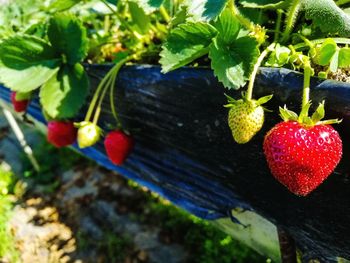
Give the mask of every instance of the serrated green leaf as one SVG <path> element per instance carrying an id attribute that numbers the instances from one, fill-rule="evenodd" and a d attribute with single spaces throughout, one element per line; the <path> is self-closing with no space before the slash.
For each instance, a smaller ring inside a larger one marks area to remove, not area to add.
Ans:
<path id="1" fill-rule="evenodd" d="M 350 34 L 350 16 L 345 13 L 342 9 L 337 6 L 333 0 L 302 0 L 302 8 L 305 12 L 306 19 L 311 19 L 313 22 L 313 24 L 320 28 L 321 31 L 325 33 L 336 33 L 343 37 L 348 37 Z"/>
<path id="2" fill-rule="evenodd" d="M 250 74 L 259 54 L 258 45 L 254 39 L 250 37 L 243 37 L 238 39 L 233 43 L 229 46 L 227 45 L 219 39 L 215 39 L 213 43 L 210 47 L 209 56 L 211 60 L 211 66 L 214 71 L 214 73 L 227 89 L 228 88 L 238 89 L 245 84 L 248 79 Z"/>
<path id="3" fill-rule="evenodd" d="M 241 0 L 240 3 L 243 7 L 251 8 L 268 9 L 275 9 L 282 8 L 285 6 L 285 2 L 289 2 L 285 0 Z"/>
<path id="4" fill-rule="evenodd" d="M 196 22 L 201 21 L 210 21 L 218 17 L 226 5 L 227 1 L 228 0 L 185 0 L 184 4 L 188 7 L 188 13 L 190 16 L 192 21 Z"/>
<path id="5" fill-rule="evenodd" d="M 331 72 L 336 72 L 338 68 L 338 64 L 339 50 L 336 50 L 336 51 L 332 58 L 330 62 L 330 64 L 329 68 Z"/>
<path id="6" fill-rule="evenodd" d="M 287 109 L 285 104 L 284 108 L 280 107 L 279 108 L 281 118 L 285 121 L 294 120 L 292 121 L 297 121 L 298 119 L 298 115 L 294 112 L 290 110 Z"/>
<path id="7" fill-rule="evenodd" d="M 55 58 L 55 52 L 49 44 L 42 40 L 33 36 L 23 35 L 17 35 L 3 41 L 0 46 L 0 81 L 6 86 L 14 91 L 29 92 L 40 87 L 45 82 L 54 74 L 57 72 L 60 64 L 60 60 Z"/>
<path id="8" fill-rule="evenodd" d="M 339 50 L 338 62 L 338 66 L 341 68 L 349 67 L 350 65 L 350 48 L 346 47 L 344 47 Z"/>
<path id="9" fill-rule="evenodd" d="M 324 41 L 319 49 L 316 49 L 317 54 L 316 55 L 318 64 L 322 66 L 324 66 L 329 65 L 329 64 L 337 50 L 337 45 L 333 38 L 329 38 Z"/>
<path id="10" fill-rule="evenodd" d="M 320 103 L 316 110 L 313 114 L 311 118 L 312 118 L 312 122 L 315 124 L 324 118 L 325 114 L 324 104 L 324 100 L 322 103 Z"/>
<path id="11" fill-rule="evenodd" d="M 83 104 L 88 93 L 88 78 L 84 70 L 83 66 L 79 64 L 75 64 L 74 66 L 66 65 L 48 81 L 43 85 L 40 91 L 40 101 L 44 109 L 50 117 L 57 119 L 70 118 L 76 115 L 76 114 Z"/>
<path id="12" fill-rule="evenodd" d="M 236 40 L 241 27 L 239 22 L 233 14 L 231 10 L 227 9 L 225 9 L 220 15 L 217 20 L 216 20 L 214 25 L 215 27 L 218 31 L 219 32 L 217 37 L 221 39 L 224 43 L 229 44 L 227 45 L 231 44 Z"/>
<path id="13" fill-rule="evenodd" d="M 143 35 L 148 33 L 150 29 L 151 23 L 149 16 L 147 15 L 146 14 L 143 9 L 133 2 L 129 2 L 129 8 L 130 14 L 132 18 L 132 28 L 136 30 L 138 33 Z"/>
<path id="14" fill-rule="evenodd" d="M 139 7 L 141 7 L 144 11 L 146 14 L 150 14 L 158 9 L 163 4 L 164 0 L 130 0 L 133 2 L 137 3 Z"/>
<path id="15" fill-rule="evenodd" d="M 212 26 L 206 23 L 199 22 L 197 23 L 188 22 L 190 23 L 183 24 L 172 30 L 169 35 L 168 38 L 162 47 L 160 63 L 162 66 L 162 72 L 165 73 L 185 65 L 204 55 L 208 53 L 209 47 L 213 38 L 217 35 L 217 30 Z"/>
<path id="16" fill-rule="evenodd" d="M 48 12 L 49 11 L 54 12 L 59 12 L 67 10 L 71 8 L 77 4 L 83 1 L 84 0 L 57 0 L 53 2 L 47 7 Z"/>
<path id="17" fill-rule="evenodd" d="M 186 22 L 187 14 L 187 7 L 184 5 L 180 5 L 179 9 L 178 10 L 173 17 L 170 22 L 170 28 L 172 28 L 178 25 Z"/>
<path id="18" fill-rule="evenodd" d="M 183 5 L 181 5 L 179 9 L 172 18 L 169 25 L 170 28 L 173 28 L 178 25 L 186 22 L 187 16 L 187 7 Z"/>
<path id="19" fill-rule="evenodd" d="M 244 85 L 248 79 L 259 54 L 258 44 L 253 38 L 249 37 L 241 37 L 234 42 L 230 45 L 227 45 L 219 39 L 215 39 L 213 43 L 210 47 L 209 54 L 211 61 L 211 66 L 214 71 L 215 76 L 222 82 L 225 87 L 229 89 L 238 89 Z"/>
<path id="20" fill-rule="evenodd" d="M 68 14 L 59 13 L 51 18 L 49 23 L 48 32 L 47 34 L 50 42 L 55 49 L 57 53 L 64 56 L 68 64 L 73 65 L 81 61 L 86 57 L 88 49 L 88 40 L 86 30 L 81 23 L 75 16 Z"/>

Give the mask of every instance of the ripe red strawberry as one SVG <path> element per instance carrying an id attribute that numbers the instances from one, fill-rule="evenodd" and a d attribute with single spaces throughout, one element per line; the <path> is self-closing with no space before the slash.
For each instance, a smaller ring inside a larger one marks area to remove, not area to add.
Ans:
<path id="1" fill-rule="evenodd" d="M 312 118 L 303 119 L 310 124 L 308 125 L 297 121 L 298 116 L 290 117 L 294 114 L 289 111 L 291 114 L 287 120 L 278 124 L 269 131 L 266 136 L 264 142 L 264 151 L 270 170 L 274 177 L 296 195 L 303 196 L 307 195 L 321 184 L 333 171 L 341 159 L 342 153 L 342 141 L 337 132 L 334 128 L 326 124 L 337 122 L 337 120 L 323 121 L 319 121 L 324 112 L 322 103 Z M 287 113 L 287 109 L 282 109 L 281 113 L 285 118 Z"/>
<path id="2" fill-rule="evenodd" d="M 132 137 L 126 134 L 123 131 L 119 130 L 114 130 L 107 135 L 104 141 L 106 152 L 111 162 L 117 165 L 121 165 L 123 163 L 130 153 L 134 145 L 134 141 Z"/>
<path id="3" fill-rule="evenodd" d="M 57 147 L 62 147 L 70 145 L 74 143 L 76 139 L 77 135 L 77 128 L 75 128 L 73 123 L 71 122 L 59 121 L 50 121 L 48 124 L 48 131 L 47 138 L 50 143 Z"/>
<path id="4" fill-rule="evenodd" d="M 25 99 L 21 100 L 16 98 L 17 94 L 17 92 L 11 92 L 11 101 L 13 105 L 15 111 L 18 112 L 25 112 L 29 104 L 29 99 Z"/>

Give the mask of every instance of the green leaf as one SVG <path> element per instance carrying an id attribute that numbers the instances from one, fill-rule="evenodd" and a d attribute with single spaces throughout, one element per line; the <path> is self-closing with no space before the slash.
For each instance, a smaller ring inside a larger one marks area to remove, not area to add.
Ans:
<path id="1" fill-rule="evenodd" d="M 312 122 L 315 124 L 324 118 L 325 114 L 324 103 L 326 102 L 322 101 L 319 105 L 316 110 L 313 114 L 311 118 L 312 118 Z"/>
<path id="2" fill-rule="evenodd" d="M 66 65 L 46 83 L 42 87 L 40 91 L 40 100 L 44 110 L 48 113 L 50 117 L 57 119 L 69 118 L 74 117 L 83 104 L 88 93 L 88 89 L 89 85 L 87 76 L 82 65 L 76 63 L 74 66 Z"/>
<path id="3" fill-rule="evenodd" d="M 0 81 L 6 86 L 14 91 L 29 92 L 40 87 L 44 83 L 54 74 L 57 72 L 60 64 L 60 60 L 55 58 L 55 54 L 54 51 L 50 45 L 41 39 L 32 36 L 22 35 L 17 35 L 3 41 L 0 46 Z"/>
<path id="4" fill-rule="evenodd" d="M 59 12 L 67 10 L 71 8 L 77 4 L 83 1 L 84 0 L 57 0 L 53 2 L 47 7 L 48 12 L 49 11 L 54 12 Z"/>
<path id="5" fill-rule="evenodd" d="M 336 72 L 338 68 L 338 64 L 339 50 L 336 50 L 336 51 L 332 58 L 330 62 L 330 64 L 329 68 L 331 72 Z"/>
<path id="6" fill-rule="evenodd" d="M 350 34 L 350 16 L 345 13 L 342 9 L 337 6 L 333 0 L 302 0 L 302 7 L 305 12 L 306 19 L 311 19 L 313 22 L 313 24 L 320 28 L 322 32 L 327 33 L 331 33 L 338 34 L 342 37 L 348 37 Z"/>
<path id="7" fill-rule="evenodd" d="M 57 53 L 64 56 L 68 64 L 73 65 L 81 61 L 86 57 L 88 50 L 88 40 L 86 30 L 82 25 L 80 21 L 73 15 L 60 13 L 54 16 L 50 19 L 48 30 L 48 37 L 50 42 L 55 49 Z"/>
<path id="8" fill-rule="evenodd" d="M 212 26 L 206 23 L 200 22 L 196 23 L 188 22 L 190 23 L 183 24 L 172 30 L 169 35 L 168 38 L 162 47 L 160 63 L 162 66 L 162 72 L 165 73 L 185 65 L 204 55 L 208 53 L 209 46 L 212 42 L 212 39 L 217 35 L 217 30 Z"/>
<path id="9" fill-rule="evenodd" d="M 267 62 L 266 63 L 267 66 L 276 67 L 281 67 L 288 63 L 289 61 L 291 50 L 288 48 L 284 46 L 282 46 L 278 43 L 277 43 L 274 50 L 269 57 Z"/>
<path id="10" fill-rule="evenodd" d="M 332 38 L 329 38 L 325 40 L 321 46 L 320 49 L 316 49 L 317 54 L 316 55 L 318 64 L 322 66 L 330 65 L 329 64 L 332 58 L 336 52 L 337 48 L 337 44 L 336 43 Z"/>
<path id="11" fill-rule="evenodd" d="M 228 0 L 185 0 L 184 4 L 188 7 L 188 13 L 191 17 L 191 18 L 194 22 L 203 21 L 210 21 L 218 17 L 226 5 L 227 1 Z"/>
<path id="12" fill-rule="evenodd" d="M 144 11 L 146 14 L 150 14 L 158 9 L 163 4 L 164 0 L 130 0 L 133 2 L 137 3 L 139 7 L 141 7 Z"/>
<path id="13" fill-rule="evenodd" d="M 289 1 L 281 0 L 241 0 L 240 3 L 243 7 L 251 8 L 270 9 L 276 9 L 284 7 L 285 3 Z"/>
<path id="14" fill-rule="evenodd" d="M 132 20 L 132 27 L 139 33 L 143 35 L 148 33 L 150 29 L 151 23 L 149 16 L 145 13 L 143 9 L 139 7 L 136 3 L 132 2 L 129 2 L 129 9 Z"/>
<path id="15" fill-rule="evenodd" d="M 211 66 L 214 71 L 214 73 L 227 89 L 238 89 L 245 84 L 249 77 L 251 73 L 253 67 L 258 57 L 259 51 L 257 42 L 253 38 L 246 36 L 238 39 L 233 43 L 231 45 L 227 45 L 219 39 L 215 39 L 213 43 L 210 47 L 209 56 L 211 60 Z"/>
<path id="16" fill-rule="evenodd" d="M 180 5 L 179 9 L 175 14 L 171 20 L 170 23 L 170 28 L 172 28 L 178 25 L 186 22 L 187 14 L 187 7 L 183 5 Z"/>
<path id="17" fill-rule="evenodd" d="M 344 47 L 339 50 L 338 62 L 338 66 L 341 68 L 349 67 L 350 65 L 350 48 L 346 47 Z"/>
<path id="18" fill-rule="evenodd" d="M 231 10 L 227 9 L 225 9 L 218 18 L 214 25 L 215 27 L 218 31 L 219 32 L 217 37 L 226 44 L 231 44 L 236 40 L 241 27 L 239 22 L 233 14 Z"/>

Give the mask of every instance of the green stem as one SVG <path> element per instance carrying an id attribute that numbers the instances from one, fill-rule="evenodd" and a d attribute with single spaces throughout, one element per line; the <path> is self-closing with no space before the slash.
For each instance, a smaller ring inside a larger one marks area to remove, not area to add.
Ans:
<path id="1" fill-rule="evenodd" d="M 105 84 L 108 80 L 113 71 L 111 69 L 101 81 L 98 86 L 94 94 L 90 104 L 86 115 L 84 120 L 86 121 L 90 121 L 91 117 L 92 114 L 98 99 L 100 93 L 105 85 Z"/>
<path id="2" fill-rule="evenodd" d="M 310 100 L 309 96 L 310 92 L 310 81 L 312 73 L 312 69 L 309 62 L 304 65 L 304 82 L 303 87 L 302 104 L 302 108 L 304 108 L 309 101 Z"/>
<path id="3" fill-rule="evenodd" d="M 110 16 L 108 15 L 106 15 L 104 19 L 104 32 L 107 34 L 109 32 L 110 28 Z"/>
<path id="4" fill-rule="evenodd" d="M 159 9 L 159 11 L 165 21 L 165 22 L 169 23 L 171 19 L 171 18 L 168 13 L 164 6 L 162 5 Z"/>
<path id="5" fill-rule="evenodd" d="M 97 124 L 101 111 L 102 102 L 103 102 L 105 95 L 109 87 L 111 86 L 113 77 L 115 76 L 115 71 L 113 67 L 113 70 L 110 76 L 109 77 L 107 82 L 102 92 L 97 105 L 93 119 L 93 124 L 97 125 Z"/>
<path id="6" fill-rule="evenodd" d="M 120 129 L 122 128 L 121 122 L 118 114 L 115 107 L 114 98 L 114 91 L 116 79 L 116 74 L 114 77 L 113 75 L 112 85 L 110 89 L 110 105 L 111 111 L 117 123 L 117 128 Z"/>
<path id="7" fill-rule="evenodd" d="M 350 0 L 339 0 L 335 2 L 337 6 L 338 5 L 339 6 L 344 5 L 348 3 L 350 3 Z"/>
<path id="8" fill-rule="evenodd" d="M 287 13 L 286 26 L 284 33 L 283 33 L 281 42 L 286 42 L 289 38 L 297 16 L 300 6 L 300 1 L 302 0 L 293 0 L 293 1 Z"/>
<path id="9" fill-rule="evenodd" d="M 235 4 L 234 0 L 230 0 L 229 3 L 229 7 L 234 16 L 237 18 L 240 23 L 241 24 L 245 27 L 250 31 L 254 32 L 255 31 L 255 27 L 253 23 L 248 19 L 242 15 L 241 14 Z"/>
<path id="10" fill-rule="evenodd" d="M 247 100 L 251 100 L 252 98 L 254 84 L 257 73 L 260 66 L 264 59 L 271 50 L 273 50 L 276 44 L 274 43 L 272 43 L 261 53 L 254 66 L 253 70 L 251 74 L 250 79 L 247 90 L 247 97 L 246 95 Z"/>
<path id="11" fill-rule="evenodd" d="M 282 9 L 278 9 L 277 12 L 277 17 L 275 30 L 274 37 L 274 42 L 277 43 L 278 41 L 279 36 L 281 27 L 282 17 L 283 11 Z"/>
<path id="12" fill-rule="evenodd" d="M 117 10 L 114 10 L 109 4 L 106 0 L 101 0 L 102 3 L 116 16 L 121 25 L 125 27 L 128 30 L 138 39 L 140 39 L 140 36 L 128 25 L 120 15 Z"/>
<path id="13" fill-rule="evenodd" d="M 109 4 L 106 0 L 101 0 L 103 3 L 113 14 L 116 13 L 115 11 Z"/>
<path id="14" fill-rule="evenodd" d="M 127 62 L 133 59 L 134 57 L 135 56 L 130 56 L 120 61 L 115 65 L 114 66 L 106 76 L 104 79 L 104 81 L 106 77 L 108 80 L 105 86 L 99 99 L 99 100 L 95 113 L 93 120 L 93 124 L 97 124 L 101 111 L 102 102 L 103 102 L 105 96 L 108 89 L 112 89 L 115 83 L 115 80 L 118 73 L 121 67 Z"/>
<path id="15" fill-rule="evenodd" d="M 350 39 L 344 38 L 331 38 L 338 44 L 350 44 Z M 317 44 L 322 44 L 328 38 L 322 38 L 324 39 L 307 40 L 314 45 Z M 310 46 L 309 45 L 309 43 L 302 42 L 304 43 L 301 43 L 294 45 L 295 50 L 296 50 Z"/>

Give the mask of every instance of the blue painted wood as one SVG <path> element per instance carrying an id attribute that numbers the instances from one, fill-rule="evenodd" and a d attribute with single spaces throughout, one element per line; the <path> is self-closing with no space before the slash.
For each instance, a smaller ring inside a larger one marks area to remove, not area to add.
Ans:
<path id="1" fill-rule="evenodd" d="M 131 130 L 136 140 L 136 148 L 123 167 L 118 167 L 108 162 L 101 143 L 95 147 L 82 150 L 84 154 L 94 159 L 104 166 L 144 185 L 201 218 L 214 219 L 229 215 L 232 208 L 238 207 L 255 210 L 276 224 L 286 228 L 296 240 L 299 248 L 305 252 L 305 258 L 316 258 L 325 262 L 333 262 L 335 256 L 350 257 L 350 184 L 348 159 L 349 155 L 349 139 L 347 135 L 350 125 L 350 85 L 338 82 L 313 80 L 311 97 L 315 104 L 326 98 L 327 118 L 338 117 L 345 119 L 342 124 L 336 126 L 344 140 L 344 157 L 333 175 L 315 191 L 306 198 L 296 197 L 290 193 L 271 176 L 262 153 L 262 140 L 266 131 L 279 121 L 278 114 L 278 106 L 285 104 L 291 109 L 298 110 L 300 102 L 302 85 L 302 76 L 292 71 L 262 68 L 256 82 L 255 93 L 257 97 L 274 93 L 274 98 L 267 106 L 274 113 L 268 113 L 263 130 L 247 145 L 234 144 L 227 123 L 227 110 L 222 106 L 226 103 L 223 89 L 209 69 L 185 68 L 163 75 L 157 66 L 133 66 L 122 69 L 117 79 L 115 101 L 125 127 Z M 97 83 L 111 66 L 86 66 L 93 88 Z M 100 124 L 104 129 L 114 121 L 106 98 Z M 40 121 L 44 121 L 37 100 L 33 100 L 28 112 Z M 8 90 L 1 88 L 1 98 L 9 100 Z M 234 97 L 240 96 L 240 91 L 233 91 L 228 93 Z"/>

